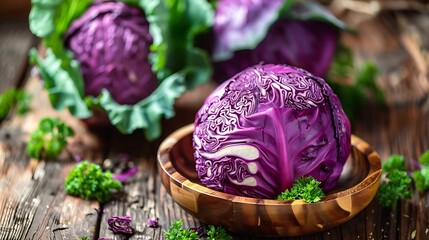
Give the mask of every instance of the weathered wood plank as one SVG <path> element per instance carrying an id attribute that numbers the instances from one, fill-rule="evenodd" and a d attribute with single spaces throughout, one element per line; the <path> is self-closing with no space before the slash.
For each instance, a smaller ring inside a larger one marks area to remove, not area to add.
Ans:
<path id="1" fill-rule="evenodd" d="M 31 33 L 28 28 L 28 21 L 25 19 L 5 20 L 0 21 L 0 93 L 11 87 L 16 86 L 22 79 L 25 75 L 27 69 L 28 55 L 29 50 L 36 42 L 36 38 Z"/>
<path id="2" fill-rule="evenodd" d="M 415 164 L 411 161 L 415 161 L 421 153 L 429 148 L 428 142 L 429 136 L 429 111 L 414 105 L 397 108 L 385 109 L 373 108 L 368 109 L 366 117 L 364 118 L 356 125 L 355 130 L 358 135 L 367 140 L 380 155 L 385 159 L 392 154 L 400 154 L 406 156 L 406 165 L 409 170 L 415 170 Z M 375 239 L 389 239 L 402 238 L 411 239 L 414 230 L 417 236 L 424 237 L 428 237 L 429 215 L 428 200 L 429 192 L 421 193 L 415 191 L 412 199 L 400 201 L 396 210 L 392 210 L 387 208 L 381 210 L 379 206 L 374 210 L 379 211 L 381 218 L 378 219 L 370 218 L 377 226 L 373 232 Z"/>
<path id="3" fill-rule="evenodd" d="M 357 14 L 352 12 L 344 17 L 351 27 L 356 28 L 358 35 L 348 34 L 344 34 L 342 40 L 346 45 L 352 48 L 357 62 L 370 60 L 376 64 L 379 68 L 379 75 L 377 82 L 385 93 L 386 101 L 391 104 L 403 104 L 407 102 L 415 103 L 425 99 L 429 91 L 429 62 L 427 57 L 429 53 L 428 37 L 429 35 L 429 22 L 426 12 L 384 11 L 375 16 L 369 16 L 366 14 Z"/>
<path id="4" fill-rule="evenodd" d="M 176 116 L 172 119 L 164 120 L 163 136 L 156 141 L 152 142 L 147 142 L 142 133 L 136 133 L 130 136 L 124 136 L 113 130 L 108 142 L 109 154 L 109 160 L 116 159 L 118 155 L 125 154 L 129 155 L 132 162 L 137 166 L 139 170 L 136 176 L 124 183 L 123 197 L 108 203 L 103 206 L 103 216 L 100 225 L 100 237 L 104 237 L 122 239 L 108 230 L 107 217 L 114 216 L 130 215 L 133 219 L 132 224 L 136 231 L 129 239 L 163 239 L 163 231 L 167 231 L 173 221 L 177 219 L 182 219 L 185 227 L 197 227 L 201 224 L 177 205 L 166 192 L 157 174 L 156 153 L 159 145 L 163 138 L 180 127 L 192 122 L 196 112 L 203 101 L 206 95 L 208 95 L 214 87 L 213 82 L 199 87 L 193 91 L 188 92 L 176 103 Z M 160 228 L 155 229 L 147 227 L 146 222 L 149 217 L 154 217 L 159 219 Z"/>
<path id="5" fill-rule="evenodd" d="M 132 217 L 132 222 L 135 232 L 129 239 L 163 239 L 163 233 L 170 225 L 172 219 L 189 219 L 193 223 L 185 222 L 190 226 L 195 226 L 196 220 L 184 213 L 184 211 L 178 207 L 166 193 L 157 174 L 156 163 L 156 152 L 159 141 L 151 143 L 146 141 L 142 134 L 136 134 L 129 136 L 123 136 L 114 131 L 113 135 L 110 138 L 111 142 L 110 144 L 109 161 L 117 162 L 121 155 L 127 154 L 130 160 L 138 169 L 138 173 L 125 182 L 123 190 L 111 201 L 102 206 L 102 220 L 100 224 L 100 237 L 123 239 L 127 238 L 120 235 L 115 235 L 108 229 L 107 218 L 114 216 L 122 216 L 127 215 Z M 151 217 L 159 218 L 160 227 L 155 229 L 147 227 L 146 220 Z"/>
<path id="6" fill-rule="evenodd" d="M 94 209 L 100 207 L 96 201 L 88 201 L 69 196 L 64 191 L 64 180 L 75 163 L 68 154 L 61 155 L 58 160 L 49 161 L 29 159 L 25 152 L 25 143 L 31 133 L 36 127 L 40 119 L 46 116 L 59 117 L 75 129 L 76 135 L 69 143 L 69 151 L 72 155 L 76 154 L 92 160 L 101 162 L 102 156 L 102 141 L 89 132 L 83 123 L 72 117 L 67 111 L 57 112 L 50 107 L 46 93 L 37 77 L 31 77 L 25 85 L 25 89 L 32 97 L 31 112 L 21 117 L 15 116 L 2 124 L 2 131 L 11 130 L 6 133 L 10 138 L 16 138 L 13 145 L 3 139 L 1 142 L 11 154 L 3 154 L 3 159 L 0 163 L 0 191 L 2 198 L 0 209 L 5 209 L 0 220 L 1 232 L 1 239 L 79 239 L 83 236 L 94 237 L 98 232 L 97 226 L 98 216 Z"/>
<path id="7" fill-rule="evenodd" d="M 138 173 L 123 183 L 123 188 L 119 194 L 111 201 L 102 206 L 102 220 L 100 224 L 100 237 L 106 237 L 113 238 L 114 234 L 109 230 L 108 231 L 107 219 L 112 216 L 122 216 L 127 215 L 132 217 L 132 225 L 135 231 L 134 236 L 130 239 L 159 239 L 161 233 L 160 229 L 152 229 L 146 226 L 146 220 L 150 217 L 157 217 L 156 213 L 157 203 L 158 202 L 156 194 L 156 170 L 154 166 L 154 158 L 145 158 L 141 156 L 131 155 L 129 162 L 133 162 L 138 169 Z M 112 161 L 116 161 L 118 158 L 114 156 L 113 152 L 109 158 Z M 140 148 L 144 147 L 142 143 Z"/>

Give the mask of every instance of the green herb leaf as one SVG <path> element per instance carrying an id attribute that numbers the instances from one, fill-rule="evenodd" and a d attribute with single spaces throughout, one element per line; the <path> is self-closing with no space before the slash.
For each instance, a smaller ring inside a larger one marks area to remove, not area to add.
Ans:
<path id="1" fill-rule="evenodd" d="M 424 165 L 421 170 L 414 171 L 412 175 L 414 180 L 415 184 L 417 190 L 422 192 L 429 189 L 429 165 Z"/>
<path id="2" fill-rule="evenodd" d="M 6 118 L 8 114 L 12 109 L 15 105 L 16 106 L 18 115 L 23 115 L 29 111 L 29 106 L 30 100 L 31 98 L 29 94 L 23 90 L 19 89 L 11 88 L 0 94 L 0 120 Z"/>
<path id="3" fill-rule="evenodd" d="M 346 113 L 351 121 L 355 120 L 357 110 L 364 106 L 367 97 L 372 95 L 376 102 L 380 104 L 384 102 L 384 93 L 376 86 L 376 80 L 378 73 L 378 67 L 373 63 L 368 61 L 358 66 L 355 62 L 352 51 L 344 45 L 338 45 L 335 55 L 326 78 L 327 82 L 338 96 Z"/>
<path id="4" fill-rule="evenodd" d="M 387 173 L 386 178 L 389 179 L 385 182 L 382 182 L 378 190 L 377 195 L 379 202 L 383 207 L 387 207 L 396 208 L 397 203 L 398 199 L 403 198 L 411 198 L 411 188 L 410 190 L 411 179 L 408 175 L 406 171 L 402 171 L 397 169 L 393 169 Z"/>
<path id="5" fill-rule="evenodd" d="M 429 188 L 429 150 L 428 150 L 421 155 L 418 160 L 421 165 L 421 169 L 419 170 L 414 171 L 412 174 L 415 184 L 417 190 L 422 192 L 428 190 Z"/>
<path id="6" fill-rule="evenodd" d="M 400 155 L 391 155 L 382 165 L 382 171 L 386 173 L 390 172 L 394 170 L 406 171 L 405 160 L 404 156 Z"/>
<path id="7" fill-rule="evenodd" d="M 212 225 L 208 225 L 209 229 L 207 232 L 208 237 L 207 240 L 231 240 L 235 239 L 225 230 L 225 228 L 219 226 L 217 227 Z"/>
<path id="8" fill-rule="evenodd" d="M 12 109 L 15 102 L 15 89 L 9 89 L 0 95 L 0 119 L 2 119 L 6 118 L 11 109 Z"/>
<path id="9" fill-rule="evenodd" d="M 425 152 L 420 156 L 418 161 L 423 165 L 428 166 L 429 166 L 429 150 Z"/>
<path id="10" fill-rule="evenodd" d="M 26 91 L 22 90 L 17 90 L 15 98 L 16 106 L 18 115 L 23 115 L 30 111 L 30 107 L 29 107 L 31 99 L 31 97 Z"/>
<path id="11" fill-rule="evenodd" d="M 182 227 L 183 221 L 181 220 L 177 220 L 175 221 L 174 221 L 172 226 L 168 229 L 169 230 L 165 232 L 164 231 L 166 240 L 176 240 L 180 239 L 187 240 L 199 240 L 199 238 L 196 232 L 190 229 L 183 229 Z"/>
<path id="12" fill-rule="evenodd" d="M 103 172 L 100 166 L 94 163 L 91 163 L 87 161 L 82 161 L 75 166 L 71 171 L 67 177 L 65 183 L 65 189 L 68 194 L 90 200 L 95 199 L 100 202 L 107 202 L 110 198 L 112 190 L 121 188 L 122 184 L 118 181 L 112 178 L 112 174 L 108 171 L 107 172 Z"/>
<path id="13" fill-rule="evenodd" d="M 355 81 L 357 86 L 363 89 L 361 90 L 372 94 L 374 98 L 377 103 L 383 103 L 384 101 L 384 95 L 382 91 L 378 88 L 376 84 L 376 80 L 378 73 L 378 69 L 376 65 L 374 63 L 367 61 L 362 64 L 362 66 L 358 67 L 356 73 L 356 77 Z"/>
<path id="14" fill-rule="evenodd" d="M 321 200 L 325 195 L 323 191 L 319 186 L 322 183 L 311 177 L 307 177 L 297 178 L 291 189 L 288 189 L 281 193 L 277 198 L 277 200 L 294 200 L 301 199 L 308 203 L 317 202 Z"/>
<path id="15" fill-rule="evenodd" d="M 67 138 L 68 138 L 74 135 L 74 131 L 67 125 L 58 118 L 51 118 L 47 117 L 40 120 L 38 127 L 32 134 L 28 143 L 26 149 L 27 154 L 33 158 L 39 159 L 42 157 L 52 158 L 56 158 L 67 144 Z"/>

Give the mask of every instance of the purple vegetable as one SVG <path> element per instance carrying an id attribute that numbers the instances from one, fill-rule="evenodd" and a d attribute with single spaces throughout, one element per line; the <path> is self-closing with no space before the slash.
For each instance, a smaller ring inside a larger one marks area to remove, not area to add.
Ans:
<path id="1" fill-rule="evenodd" d="M 148 59 L 149 53 L 149 48 L 152 43 L 152 37 L 149 32 L 149 25 L 145 18 L 144 13 L 139 8 L 128 5 L 122 2 L 110 2 L 98 1 L 89 7 L 81 17 L 73 21 L 65 36 L 65 45 L 73 52 L 75 57 L 80 62 L 85 84 L 84 82 L 85 95 L 98 96 L 102 89 L 107 89 L 113 98 L 120 104 L 135 104 L 149 95 L 156 88 L 157 82 Z"/>
<path id="2" fill-rule="evenodd" d="M 159 222 L 157 218 L 155 218 L 151 217 L 153 218 L 148 218 L 147 221 L 147 226 L 151 228 L 158 228 L 159 226 Z"/>
<path id="3" fill-rule="evenodd" d="M 324 190 L 328 191 L 335 186 L 350 151 L 350 138 L 351 130 L 350 123 L 342 108 L 338 98 L 324 81 L 304 70 L 290 66 L 269 64 L 251 67 L 239 73 L 219 86 L 208 97 L 196 116 L 193 138 L 194 153 L 198 175 L 202 183 L 210 188 L 237 195 L 262 198 L 275 198 L 279 193 L 292 186 L 296 178 L 310 176 L 321 182 Z"/>
<path id="4" fill-rule="evenodd" d="M 138 173 L 138 169 L 137 167 L 133 167 L 131 168 L 130 168 L 121 173 L 113 175 L 113 179 L 115 179 L 122 183 L 129 179 L 131 177 L 137 174 Z"/>
<path id="5" fill-rule="evenodd" d="M 112 231 L 114 233 L 119 233 L 131 235 L 133 232 L 134 231 L 132 227 L 131 226 L 131 217 L 129 216 L 112 216 L 107 219 L 108 227 L 109 225 L 108 229 Z"/>
<path id="6" fill-rule="evenodd" d="M 240 69 L 246 68 L 256 64 L 265 63 L 287 64 L 303 68 L 317 76 L 323 76 L 327 73 L 335 52 L 339 31 L 337 27 L 323 20 L 308 18 L 305 14 L 314 10 L 304 4 L 297 4 L 288 9 L 289 13 L 284 13 L 280 10 L 285 4 L 285 0 L 274 0 L 270 1 L 258 0 L 218 0 L 215 18 L 215 24 L 213 28 L 214 45 L 215 71 L 215 80 L 222 81 L 231 77 Z M 292 14 L 300 16 L 292 18 Z"/>

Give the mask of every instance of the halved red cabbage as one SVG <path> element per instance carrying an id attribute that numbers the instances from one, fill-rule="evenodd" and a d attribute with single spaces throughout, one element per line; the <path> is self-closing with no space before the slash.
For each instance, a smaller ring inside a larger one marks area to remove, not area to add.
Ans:
<path id="1" fill-rule="evenodd" d="M 269 65 L 257 65 L 246 69 L 223 83 L 210 94 L 196 116 L 193 137 L 194 154 L 197 172 L 202 183 L 210 188 L 237 195 L 262 198 L 275 198 L 279 193 L 292 186 L 297 177 L 312 176 L 322 183 L 323 190 L 327 191 L 333 188 L 337 182 L 350 151 L 351 126 L 338 98 L 324 80 L 313 75 L 302 69 L 289 66 L 267 64 Z"/>

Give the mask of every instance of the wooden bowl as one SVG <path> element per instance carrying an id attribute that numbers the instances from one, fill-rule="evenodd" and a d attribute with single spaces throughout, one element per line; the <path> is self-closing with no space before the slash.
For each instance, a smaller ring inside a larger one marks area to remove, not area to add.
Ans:
<path id="1" fill-rule="evenodd" d="M 260 236 L 298 236 L 317 232 L 328 229 L 345 222 L 353 217 L 368 205 L 375 195 L 380 184 L 381 172 L 381 163 L 378 155 L 367 143 L 355 136 L 352 136 L 352 149 L 337 186 L 319 202 L 313 203 L 306 203 L 301 200 L 291 201 L 281 201 L 269 199 L 261 199 L 238 196 L 225 193 L 210 189 L 202 185 L 198 178 L 193 157 L 192 136 L 193 124 L 181 128 L 174 132 L 161 143 L 157 154 L 159 175 L 166 190 L 179 205 L 192 215 L 204 223 L 219 226 L 223 226 L 232 232 L 243 235 Z"/>

